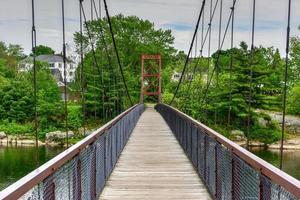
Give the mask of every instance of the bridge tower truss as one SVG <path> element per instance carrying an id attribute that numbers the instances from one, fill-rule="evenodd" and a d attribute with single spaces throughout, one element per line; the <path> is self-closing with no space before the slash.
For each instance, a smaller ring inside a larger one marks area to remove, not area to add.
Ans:
<path id="1" fill-rule="evenodd" d="M 161 55 L 157 54 L 153 55 L 146 54 L 142 54 L 141 57 L 141 91 L 140 102 L 143 103 L 145 98 L 145 96 L 156 96 L 159 103 L 161 102 L 161 66 L 162 64 L 161 59 Z"/>

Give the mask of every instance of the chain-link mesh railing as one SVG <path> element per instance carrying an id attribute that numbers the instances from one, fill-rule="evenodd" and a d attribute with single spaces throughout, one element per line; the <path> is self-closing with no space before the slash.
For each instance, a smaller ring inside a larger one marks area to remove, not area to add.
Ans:
<path id="1" fill-rule="evenodd" d="M 197 171 L 200 177 L 207 187 L 208 190 L 214 199 L 227 200 L 233 199 L 236 200 L 256 200 L 260 199 L 267 200 L 295 200 L 300 198 L 300 182 L 281 171 L 279 173 L 272 165 L 264 166 L 265 162 L 255 156 L 207 127 L 177 110 L 165 104 L 159 104 L 155 107 L 160 113 L 168 124 Z"/>
<path id="2" fill-rule="evenodd" d="M 94 200 L 98 198 L 104 186 L 107 179 L 110 175 L 131 133 L 144 109 L 142 104 L 133 107 L 122 114 L 77 144 L 67 150 L 16 183 L 13 189 L 14 185 L 1 192 L 0 199 L 16 199 L 15 197 L 28 200 L 52 200 L 56 199 L 63 200 Z M 70 156 L 69 154 L 75 154 L 69 160 L 61 159 Z M 37 179 L 42 179 L 38 183 L 33 184 Z"/>

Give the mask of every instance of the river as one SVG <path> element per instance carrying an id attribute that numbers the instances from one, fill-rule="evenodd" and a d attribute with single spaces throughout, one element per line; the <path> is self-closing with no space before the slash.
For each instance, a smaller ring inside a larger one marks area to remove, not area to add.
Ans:
<path id="1" fill-rule="evenodd" d="M 37 165 L 35 161 L 36 154 L 35 147 L 0 146 L 0 191 L 16 181 L 35 169 Z M 284 151 L 283 170 L 289 174 L 300 180 L 300 151 Z M 41 146 L 39 149 L 39 155 L 38 164 L 40 165 L 44 163 L 63 151 L 63 147 L 56 147 Z M 253 153 L 276 166 L 280 165 L 279 164 L 279 150 L 267 150 L 256 148 L 251 150 Z"/>
<path id="2" fill-rule="evenodd" d="M 300 150 L 284 150 L 283 159 L 283 171 L 284 171 L 290 175 L 300 180 Z M 266 150 L 262 148 L 254 148 L 250 150 L 256 155 L 261 158 L 277 167 L 279 167 L 280 159 L 280 151 L 276 149 L 277 150 L 270 149 Z"/>
<path id="3" fill-rule="evenodd" d="M 0 190 L 1 190 L 18 180 L 27 174 L 32 171 L 39 165 L 43 164 L 64 150 L 62 147 L 51 147 L 41 146 L 39 147 L 38 156 L 39 158 L 37 163 L 36 160 L 36 147 L 12 146 L 0 146 Z"/>

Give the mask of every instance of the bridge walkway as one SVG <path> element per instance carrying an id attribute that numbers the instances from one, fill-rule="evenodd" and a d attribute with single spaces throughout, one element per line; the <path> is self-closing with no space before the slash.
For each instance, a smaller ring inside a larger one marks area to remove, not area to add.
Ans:
<path id="1" fill-rule="evenodd" d="M 108 200 L 117 200 L 115 199 L 130 200 L 141 199 L 146 200 L 155 199 L 159 200 L 163 199 L 182 200 L 186 199 L 193 200 L 200 199 L 202 200 L 211 199 L 209 193 L 194 169 L 192 165 L 177 141 L 167 124 L 162 117 L 154 108 L 148 107 L 142 115 L 138 122 L 111 175 L 99 199 Z"/>

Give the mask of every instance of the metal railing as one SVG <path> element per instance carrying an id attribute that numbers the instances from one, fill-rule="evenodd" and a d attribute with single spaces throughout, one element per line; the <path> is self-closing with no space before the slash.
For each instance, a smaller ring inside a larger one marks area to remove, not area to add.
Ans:
<path id="1" fill-rule="evenodd" d="M 300 181 L 294 178 L 270 164 L 261 159 L 213 130 L 185 114 L 174 108 L 164 104 L 159 104 L 155 107 L 161 114 L 172 130 L 177 139 L 191 161 L 213 198 L 225 200 L 234 199 L 257 200 L 255 199 L 268 200 L 293 200 L 300 199 Z"/>
<path id="2" fill-rule="evenodd" d="M 0 199 L 10 200 L 17 199 L 28 199 L 32 200 L 36 199 L 43 200 L 61 199 L 64 200 L 68 199 L 81 200 L 93 200 L 99 197 L 107 179 L 111 173 L 131 133 L 144 109 L 144 105 L 140 104 L 132 107 L 115 118 L 88 136 L 84 139 L 60 154 L 40 167 L 21 179 L 4 190 L 0 192 Z"/>

